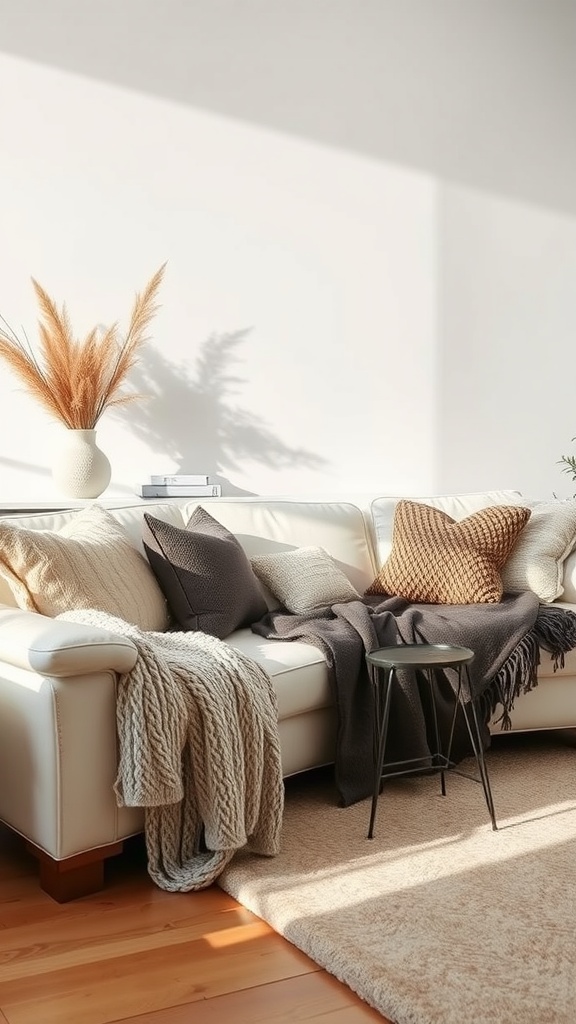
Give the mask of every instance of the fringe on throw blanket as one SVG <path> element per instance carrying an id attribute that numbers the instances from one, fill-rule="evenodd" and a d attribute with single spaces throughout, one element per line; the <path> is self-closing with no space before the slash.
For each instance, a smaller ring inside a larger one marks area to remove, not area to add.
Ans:
<path id="1" fill-rule="evenodd" d="M 551 604 L 541 604 L 539 610 L 534 629 L 540 648 L 551 654 L 553 662 L 554 671 L 564 667 L 565 663 L 564 654 L 576 646 L 576 615 L 567 609 Z"/>
<path id="2" fill-rule="evenodd" d="M 521 639 L 501 668 L 498 674 L 481 696 L 478 703 L 483 719 L 488 722 L 501 707 L 500 717 L 495 719 L 496 725 L 501 723 L 503 731 L 511 729 L 511 712 L 518 697 L 537 686 L 537 670 L 540 660 L 538 641 L 534 629 Z"/>
<path id="3" fill-rule="evenodd" d="M 101 627 L 133 640 L 139 656 L 133 669 L 119 678 L 117 703 L 118 769 L 114 788 L 118 805 L 145 807 L 145 833 L 149 874 L 160 888 L 170 891 L 192 891 L 210 886 L 238 850 L 248 844 L 253 852 L 271 856 L 279 851 L 284 794 L 277 720 L 277 698 L 268 674 L 255 662 L 218 639 L 200 632 L 145 632 L 115 617 L 92 609 L 66 613 L 59 618 Z"/>
<path id="4" fill-rule="evenodd" d="M 470 692 L 481 714 L 484 745 L 490 744 L 489 720 L 498 713 L 505 728 L 510 726 L 510 714 L 517 696 L 535 687 L 541 647 L 551 653 L 555 667 L 562 665 L 564 653 L 576 645 L 576 614 L 563 606 L 541 605 L 532 591 L 516 594 L 505 594 L 498 604 L 448 605 L 414 604 L 396 596 L 374 595 L 314 610 L 305 614 L 291 615 L 284 609 L 273 610 L 251 627 L 255 633 L 275 640 L 311 642 L 321 649 L 326 660 L 337 716 L 335 763 L 335 785 L 343 807 L 370 796 L 373 789 L 373 749 L 372 742 L 373 696 L 366 665 L 366 654 L 380 647 L 417 643 L 450 644 L 470 647 L 475 653 L 469 669 Z M 417 672 L 402 669 L 395 673 L 396 683 L 391 698 L 386 761 L 430 757 L 428 692 Z M 435 702 L 441 737 L 449 734 L 453 720 L 455 673 L 450 669 L 435 673 Z M 457 763 L 473 753 L 463 714 L 458 714 L 453 734 L 452 759 Z"/>
<path id="5" fill-rule="evenodd" d="M 565 665 L 565 653 L 576 646 L 576 616 L 560 606 L 541 604 L 533 627 L 518 643 L 480 700 L 481 710 L 487 721 L 501 708 L 501 715 L 496 721 L 505 731 L 511 728 L 511 714 L 516 700 L 520 695 L 528 692 L 538 685 L 538 668 L 541 662 L 540 651 L 545 650 L 551 655 L 554 673 Z"/>

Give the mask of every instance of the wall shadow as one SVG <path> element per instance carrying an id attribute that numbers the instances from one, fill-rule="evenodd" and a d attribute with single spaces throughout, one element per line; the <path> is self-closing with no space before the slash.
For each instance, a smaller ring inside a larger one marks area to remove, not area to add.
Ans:
<path id="1" fill-rule="evenodd" d="M 221 483 L 223 495 L 251 495 L 256 493 L 234 485 L 225 474 L 234 470 L 241 472 L 245 461 L 278 470 L 290 468 L 320 470 L 326 467 L 328 461 L 309 450 L 290 446 L 272 432 L 263 419 L 234 401 L 245 379 L 234 370 L 241 359 L 238 351 L 249 333 L 248 329 L 211 334 L 202 345 L 194 363 L 185 365 L 169 361 L 155 349 L 148 347 L 146 354 L 131 373 L 131 380 L 137 392 L 147 396 L 144 400 L 129 406 L 127 411 L 117 411 L 114 416 L 128 423 L 131 433 L 152 449 L 161 453 L 176 464 L 175 471 L 207 473 L 212 483 Z"/>
<path id="2" fill-rule="evenodd" d="M 267 4 L 261 0 L 250 0 L 236 10 L 232 2 L 196 4 L 167 0 L 162 4 L 132 0 L 80 6 L 73 0 L 18 0 L 0 20 L 1 47 L 5 53 L 289 135 L 427 172 L 444 179 L 575 214 L 576 208 L 568 96 L 574 83 L 572 58 L 576 27 L 573 9 L 561 0 L 538 4 L 498 5 L 481 3 L 431 5 L 424 0 L 401 4 L 388 0 L 366 0 L 361 18 L 355 0 L 332 0 L 330 13 L 326 4 Z"/>
<path id="3" fill-rule="evenodd" d="M 0 456 L 0 465 L 10 469 L 14 469 L 20 471 L 30 472 L 47 478 L 51 477 L 51 470 L 46 467 L 31 463 L 30 463 L 4 456 Z"/>

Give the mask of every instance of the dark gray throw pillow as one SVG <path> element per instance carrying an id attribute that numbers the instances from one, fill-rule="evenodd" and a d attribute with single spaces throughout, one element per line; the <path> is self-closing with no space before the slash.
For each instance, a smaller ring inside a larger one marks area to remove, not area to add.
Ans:
<path id="1" fill-rule="evenodd" d="M 249 560 L 238 540 L 200 505 L 194 511 L 185 528 L 179 528 L 145 513 L 143 519 L 143 541 L 148 559 L 176 622 L 182 630 L 200 630 L 224 640 L 235 629 L 247 626 L 261 618 L 267 612 L 267 605 Z"/>

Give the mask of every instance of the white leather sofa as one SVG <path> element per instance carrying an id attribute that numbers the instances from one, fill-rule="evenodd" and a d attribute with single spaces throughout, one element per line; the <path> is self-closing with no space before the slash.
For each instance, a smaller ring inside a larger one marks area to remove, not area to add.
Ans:
<path id="1" fill-rule="evenodd" d="M 99 629 L 18 609 L 7 581 L 0 577 L 0 820 L 23 837 L 40 862 L 41 886 L 59 902 L 99 889 L 103 884 L 105 859 L 120 852 L 125 839 L 143 829 L 142 810 L 117 806 L 113 791 L 117 762 L 115 709 L 118 674 L 130 670 L 137 657 L 132 641 Z M 202 501 L 213 516 L 234 533 L 250 557 L 289 548 L 318 544 L 330 553 L 360 593 L 369 586 L 390 548 L 392 520 L 380 524 L 376 535 L 369 497 L 361 502 L 247 498 Z M 227 642 L 261 663 L 272 677 L 278 697 L 280 738 L 284 776 L 332 762 L 334 754 L 335 718 L 324 660 L 318 648 L 302 643 L 267 640 L 247 629 L 240 629 L 227 638 Z M 550 656 L 543 652 L 537 688 L 518 699 L 512 717 L 513 730 L 576 728 L 576 652 L 570 652 L 562 670 L 555 673 Z M 144 554 L 141 537 L 143 511 L 182 527 L 198 502 L 154 504 L 140 502 L 110 510 L 127 530 L 135 547 Z M 514 501 L 514 491 L 448 499 L 447 511 L 458 519 L 487 504 Z M 71 511 L 10 518 L 10 522 L 31 529 L 58 530 L 77 513 Z M 565 592 L 576 611 L 576 554 L 569 555 L 563 565 Z"/>

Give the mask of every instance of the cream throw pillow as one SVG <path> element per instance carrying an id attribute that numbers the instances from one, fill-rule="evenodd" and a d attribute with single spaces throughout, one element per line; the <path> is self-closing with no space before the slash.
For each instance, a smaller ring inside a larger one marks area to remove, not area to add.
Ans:
<path id="1" fill-rule="evenodd" d="M 0 522 L 0 571 L 10 585 L 19 607 L 53 617 L 70 610 L 93 608 L 115 615 L 145 630 L 163 631 L 168 626 L 168 613 L 166 601 L 147 561 L 133 546 L 123 526 L 104 507 L 93 505 L 77 513 L 59 531 L 27 529 L 6 521 Z"/>
<path id="2" fill-rule="evenodd" d="M 531 509 L 531 516 L 514 547 L 502 571 L 504 591 L 510 592 L 533 591 L 544 602 L 552 602 L 564 594 L 563 581 L 564 562 L 576 544 L 576 499 L 561 500 L 557 499 L 544 502 L 522 501 L 523 505 Z"/>
<path id="3" fill-rule="evenodd" d="M 254 572 L 288 611 L 297 614 L 303 614 L 317 608 L 361 598 L 358 592 L 329 554 L 321 547 L 309 546 L 255 557 L 251 561 Z"/>

